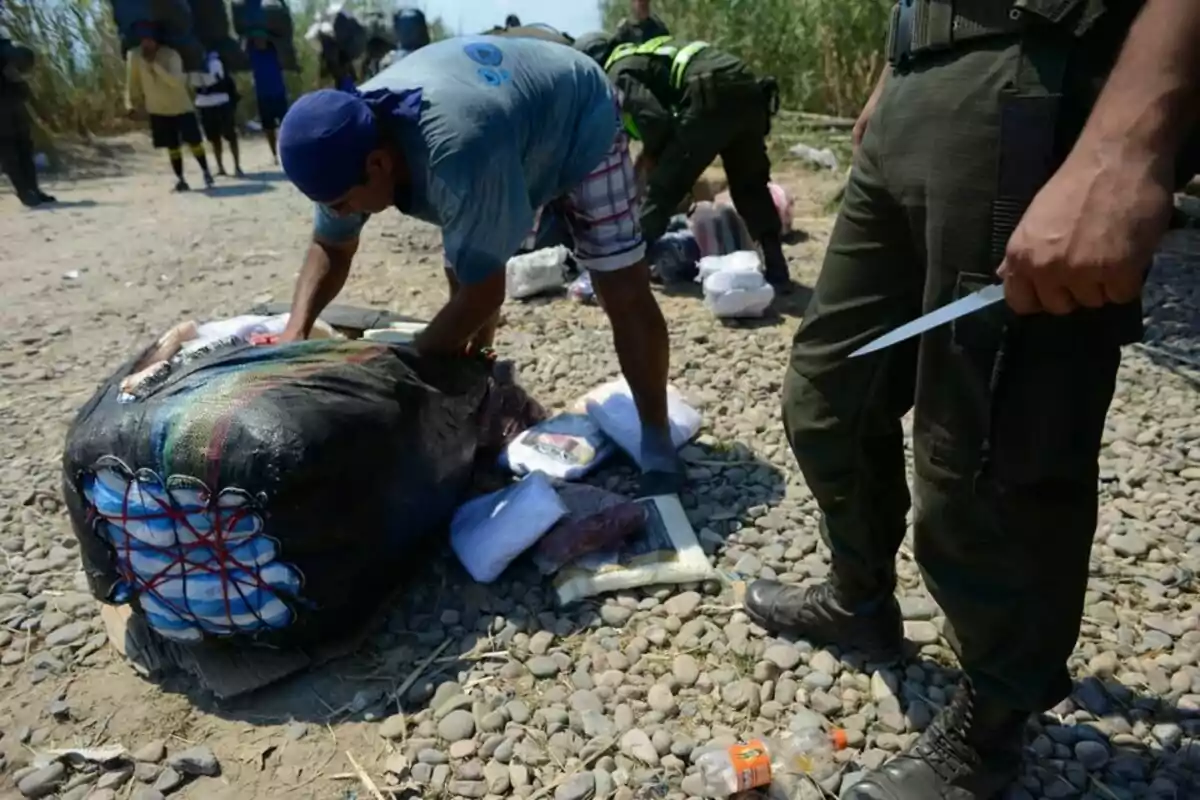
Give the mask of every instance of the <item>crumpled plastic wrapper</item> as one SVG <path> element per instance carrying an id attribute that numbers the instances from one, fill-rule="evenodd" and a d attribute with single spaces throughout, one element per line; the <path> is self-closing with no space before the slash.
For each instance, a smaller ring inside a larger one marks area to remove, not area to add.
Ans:
<path id="1" fill-rule="evenodd" d="M 622 496 L 587 484 L 568 483 L 557 487 L 558 495 L 568 509 L 568 515 L 538 541 L 533 553 L 534 563 L 543 575 L 550 575 L 580 557 L 596 551 L 614 548 L 639 531 L 646 523 L 646 506 Z"/>

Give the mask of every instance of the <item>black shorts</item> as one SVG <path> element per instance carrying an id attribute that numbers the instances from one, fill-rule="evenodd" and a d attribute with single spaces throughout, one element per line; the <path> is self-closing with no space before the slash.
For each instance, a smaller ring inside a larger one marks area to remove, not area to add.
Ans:
<path id="1" fill-rule="evenodd" d="M 285 96 L 263 95 L 258 95 L 257 99 L 260 121 L 264 130 L 277 130 L 288 109 L 288 101 Z"/>
<path id="2" fill-rule="evenodd" d="M 210 141 L 216 141 L 223 138 L 231 141 L 236 138 L 235 115 L 236 106 L 232 101 L 216 106 L 199 108 L 200 122 L 206 139 Z"/>
<path id="3" fill-rule="evenodd" d="M 178 149 L 184 144 L 191 145 L 201 145 L 203 140 L 195 112 L 189 113 L 171 116 L 150 115 L 150 124 L 153 146 L 157 148 Z"/>

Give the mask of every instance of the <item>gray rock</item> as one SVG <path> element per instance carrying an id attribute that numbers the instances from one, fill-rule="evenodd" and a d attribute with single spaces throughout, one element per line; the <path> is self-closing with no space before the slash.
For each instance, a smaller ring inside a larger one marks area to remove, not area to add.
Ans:
<path id="1" fill-rule="evenodd" d="M 676 656 L 672 663 L 672 673 L 679 684 L 685 687 L 690 687 L 695 685 L 699 677 L 700 671 L 698 663 L 694 657 L 688 654 L 681 654 Z"/>
<path id="2" fill-rule="evenodd" d="M 136 762 L 134 766 L 133 775 L 136 780 L 142 783 L 152 783 L 158 776 L 163 769 L 159 765 L 147 762 Z"/>
<path id="3" fill-rule="evenodd" d="M 685 621 L 693 617 L 702 601 L 702 597 L 699 593 L 692 591 L 682 593 L 667 599 L 663 605 L 666 612 L 669 616 L 673 616 Z"/>
<path id="4" fill-rule="evenodd" d="M 17 783 L 18 789 L 25 798 L 41 798 L 53 794 L 66 780 L 68 776 L 66 766 L 62 763 L 56 761 L 21 778 Z"/>
<path id="5" fill-rule="evenodd" d="M 180 775 L 176 770 L 168 766 L 161 771 L 158 777 L 153 784 L 153 788 L 165 795 L 169 794 L 182 785 L 184 781 L 184 776 Z"/>
<path id="6" fill-rule="evenodd" d="M 441 719 L 437 724 L 437 731 L 439 736 L 447 741 L 452 743 L 468 739 L 474 736 L 476 726 L 474 718 L 469 711 L 461 709 L 452 712 Z"/>
<path id="7" fill-rule="evenodd" d="M 389 717 L 382 722 L 379 728 L 379 732 L 380 736 L 392 740 L 402 739 L 406 735 L 407 727 L 407 718 L 402 714 L 396 714 Z"/>
<path id="8" fill-rule="evenodd" d="M 466 739 L 453 742 L 448 749 L 450 758 L 457 761 L 461 761 L 472 757 L 476 752 L 478 748 L 477 744 L 471 739 Z"/>
<path id="9" fill-rule="evenodd" d="M 460 780 L 454 780 L 449 782 L 448 789 L 450 794 L 458 797 L 467 798 L 474 800 L 483 799 L 488 793 L 488 788 L 486 783 L 482 781 Z"/>
<path id="10" fill-rule="evenodd" d="M 548 678 L 557 676 L 560 670 L 559 663 L 552 658 L 545 656 L 536 656 L 526 661 L 526 666 L 534 677 L 539 678 Z"/>
<path id="11" fill-rule="evenodd" d="M 596 795 L 596 782 L 594 774 L 588 770 L 576 774 L 556 789 L 553 796 L 555 800 L 588 800 Z"/>
<path id="12" fill-rule="evenodd" d="M 132 769 L 127 767 L 103 773 L 96 782 L 96 789 L 118 789 L 129 781 L 133 773 Z"/>
<path id="13" fill-rule="evenodd" d="M 484 768 L 484 777 L 487 787 L 488 793 L 496 795 L 503 795 L 509 792 L 511 785 L 509 769 L 506 765 L 497 761 L 489 761 Z"/>
<path id="14" fill-rule="evenodd" d="M 529 652 L 534 655 L 545 655 L 553 643 L 554 639 L 554 633 L 545 630 L 536 632 L 530 639 L 528 645 Z"/>
<path id="15" fill-rule="evenodd" d="M 1108 537 L 1107 543 L 1117 555 L 1125 557 L 1139 557 L 1146 554 L 1150 546 L 1144 537 L 1135 533 L 1112 535 Z"/>
<path id="16" fill-rule="evenodd" d="M 667 716 L 673 715 L 677 708 L 676 700 L 669 686 L 661 683 L 658 683 L 650 688 L 647 697 L 647 701 L 651 709 Z"/>
<path id="17" fill-rule="evenodd" d="M 824 672 L 817 671 L 813 671 L 804 676 L 801 680 L 801 685 L 810 690 L 824 690 L 833 686 L 835 679 L 832 675 Z"/>
<path id="18" fill-rule="evenodd" d="M 608 626 L 619 629 L 624 627 L 634 613 L 633 609 L 627 608 L 623 606 L 614 604 L 606 604 L 600 608 L 600 616 L 602 621 Z"/>
<path id="19" fill-rule="evenodd" d="M 906 638 L 920 646 L 935 644 L 939 641 L 940 636 L 937 628 L 933 623 L 925 621 L 905 621 L 904 626 Z"/>
<path id="20" fill-rule="evenodd" d="M 449 756 L 445 753 L 438 749 L 429 747 L 420 749 L 417 753 L 417 758 L 418 762 L 435 766 L 449 762 Z"/>
<path id="21" fill-rule="evenodd" d="M 131 796 L 130 800 L 165 800 L 165 796 L 162 792 L 155 788 L 147 786 L 141 786 L 136 789 Z"/>
<path id="22" fill-rule="evenodd" d="M 90 623 L 83 621 L 78 621 L 70 623 L 51 632 L 46 638 L 46 644 L 51 647 L 63 646 L 73 644 L 88 635 L 92 629 Z"/>
<path id="23" fill-rule="evenodd" d="M 836 676 L 840 671 L 840 664 L 837 658 L 827 651 L 823 650 L 818 650 L 812 654 L 809 660 L 809 666 L 813 671 L 827 674 L 831 676 Z"/>
<path id="24" fill-rule="evenodd" d="M 1110 756 L 1108 749 L 1104 744 L 1091 740 L 1084 740 L 1075 744 L 1074 751 L 1075 757 L 1087 770 L 1092 771 L 1100 770 L 1108 763 Z"/>
<path id="25" fill-rule="evenodd" d="M 505 706 L 505 710 L 512 721 L 518 724 L 526 724 L 530 718 L 530 712 L 525 702 L 518 699 L 509 702 Z M 554 670 L 557 672 L 557 665 Z"/>
<path id="26" fill-rule="evenodd" d="M 788 644 L 776 644 L 767 648 L 763 654 L 763 659 L 776 665 L 782 670 L 792 670 L 800 663 L 801 653 L 795 646 Z"/>
<path id="27" fill-rule="evenodd" d="M 134 760 L 139 762 L 156 763 L 160 762 L 165 757 L 166 751 L 165 742 L 160 740 L 152 741 L 133 751 L 132 756 Z"/>
<path id="28" fill-rule="evenodd" d="M 185 776 L 217 776 L 220 772 L 219 761 L 208 746 L 199 745 L 174 754 L 168 758 L 168 765 Z"/>
<path id="29" fill-rule="evenodd" d="M 925 621 L 932 620 L 936 614 L 938 608 L 931 600 L 917 596 L 908 596 L 897 599 L 904 619 L 916 621 Z"/>
<path id="30" fill-rule="evenodd" d="M 1163 723 L 1155 725 L 1152 729 L 1152 736 L 1165 748 L 1170 749 L 1174 749 L 1178 747 L 1183 737 L 1183 730 L 1179 725 L 1172 723 Z"/>
<path id="31" fill-rule="evenodd" d="M 649 766 L 656 766 L 659 762 L 659 756 L 649 736 L 640 729 L 634 728 L 623 734 L 619 742 L 620 751 L 627 756 Z"/>

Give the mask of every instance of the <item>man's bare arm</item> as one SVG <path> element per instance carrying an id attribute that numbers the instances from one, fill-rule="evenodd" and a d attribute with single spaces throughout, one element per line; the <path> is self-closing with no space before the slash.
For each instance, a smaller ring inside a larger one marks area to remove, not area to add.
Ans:
<path id="1" fill-rule="evenodd" d="M 1079 306 L 1094 307 L 1132 302 L 1140 295 L 1147 267 L 1169 223 L 1178 154 L 1195 125 L 1200 94 L 1200 3 L 1195 0 L 1149 0 L 1131 28 L 1124 47 L 1080 137 L 1060 169 L 1039 192 L 1010 239 L 998 274 L 1004 279 L 1006 300 L 1016 312 L 1067 314 Z"/>
<path id="2" fill-rule="evenodd" d="M 495 316 L 501 307 L 505 297 L 505 272 L 501 269 L 481 282 L 470 284 L 461 284 L 452 293 L 449 301 L 417 337 L 415 343 L 421 353 L 431 355 L 461 355 L 465 353 L 468 344 Z"/>
<path id="3" fill-rule="evenodd" d="M 320 313 L 337 297 L 344 285 L 358 244 L 357 239 L 344 243 L 333 243 L 314 239 L 309 247 L 303 267 L 297 281 L 288 325 L 283 337 L 286 341 L 307 338 Z"/>
<path id="4" fill-rule="evenodd" d="M 1098 100 L 1076 147 L 1133 148 L 1157 158 L 1168 158 L 1172 163 L 1195 124 L 1200 107 L 1200 4 L 1194 0 L 1149 0 L 1132 26 L 1119 58 Z"/>

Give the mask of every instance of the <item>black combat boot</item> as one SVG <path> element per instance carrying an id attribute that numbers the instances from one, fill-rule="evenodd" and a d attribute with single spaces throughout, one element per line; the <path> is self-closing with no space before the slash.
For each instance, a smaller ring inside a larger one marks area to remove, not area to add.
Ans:
<path id="1" fill-rule="evenodd" d="M 777 294 L 790 294 L 796 288 L 790 277 L 789 265 L 782 250 L 782 245 L 778 234 L 766 234 L 761 237 L 760 244 L 763 255 L 765 279 L 775 290 Z"/>
<path id="2" fill-rule="evenodd" d="M 979 696 L 965 679 L 959 686 L 952 702 L 935 719 L 910 749 L 873 771 L 842 793 L 841 800 L 989 800 L 1000 797 L 1019 776 L 1025 724 L 1028 714 Z"/>
<path id="3" fill-rule="evenodd" d="M 891 592 L 869 602 L 852 604 L 838 589 L 834 581 L 809 587 L 791 586 L 768 580 L 757 580 L 747 588 L 744 604 L 746 612 L 755 623 L 772 632 L 785 633 L 817 643 L 832 643 L 848 650 L 857 650 L 876 662 L 893 662 L 903 658 L 903 622 L 898 603 Z"/>

